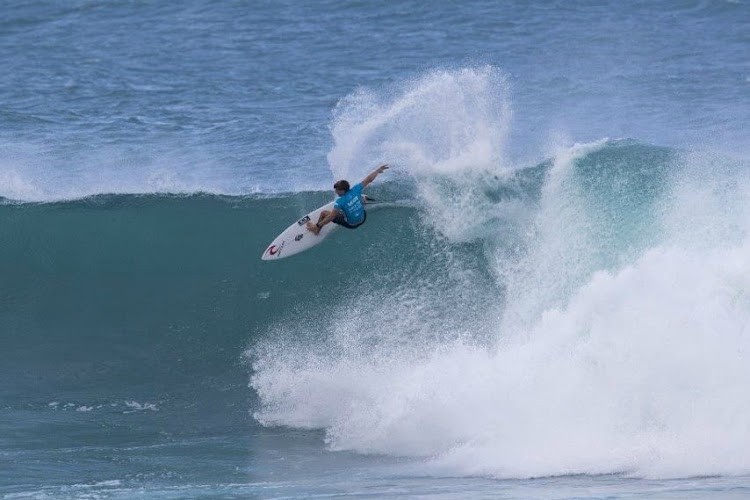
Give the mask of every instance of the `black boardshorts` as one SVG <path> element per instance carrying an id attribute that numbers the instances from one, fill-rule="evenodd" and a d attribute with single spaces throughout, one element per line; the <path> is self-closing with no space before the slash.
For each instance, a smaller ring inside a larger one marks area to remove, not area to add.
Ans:
<path id="1" fill-rule="evenodd" d="M 339 214 L 332 222 L 339 225 L 349 229 L 355 229 L 361 226 L 365 223 L 367 216 L 365 211 L 363 219 L 360 223 L 356 225 L 352 225 L 347 222 L 343 214 Z"/>

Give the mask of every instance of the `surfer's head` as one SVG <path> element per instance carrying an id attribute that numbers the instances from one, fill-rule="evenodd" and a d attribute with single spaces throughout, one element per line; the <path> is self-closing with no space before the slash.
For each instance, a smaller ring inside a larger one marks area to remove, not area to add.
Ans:
<path id="1" fill-rule="evenodd" d="M 334 189 L 339 196 L 341 196 L 345 194 L 350 190 L 350 185 L 348 181 L 346 180 L 338 180 L 334 185 Z"/>

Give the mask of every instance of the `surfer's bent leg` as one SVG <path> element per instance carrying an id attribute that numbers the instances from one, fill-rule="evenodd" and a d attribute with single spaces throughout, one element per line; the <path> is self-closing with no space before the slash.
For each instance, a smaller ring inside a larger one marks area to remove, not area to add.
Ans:
<path id="1" fill-rule="evenodd" d="M 330 212 L 330 211 L 325 210 L 321 212 L 321 213 L 318 220 L 318 223 L 322 222 L 325 218 L 329 216 Z"/>

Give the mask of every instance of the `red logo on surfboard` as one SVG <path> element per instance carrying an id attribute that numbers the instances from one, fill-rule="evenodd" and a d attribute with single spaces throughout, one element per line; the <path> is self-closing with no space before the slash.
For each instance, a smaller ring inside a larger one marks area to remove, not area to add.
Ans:
<path id="1" fill-rule="evenodd" d="M 277 249 L 275 245 L 272 245 L 268 248 L 267 253 L 270 255 L 274 255 L 278 253 L 279 249 Z"/>

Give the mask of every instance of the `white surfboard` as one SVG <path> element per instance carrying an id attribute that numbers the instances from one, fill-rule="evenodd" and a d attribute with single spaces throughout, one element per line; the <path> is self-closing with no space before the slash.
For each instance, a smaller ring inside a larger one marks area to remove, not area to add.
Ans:
<path id="1" fill-rule="evenodd" d="M 339 227 L 337 224 L 331 223 L 324 225 L 316 236 L 306 228 L 307 221 L 317 222 L 322 211 L 333 209 L 333 202 L 331 202 L 309 213 L 294 223 L 274 239 L 262 255 L 262 260 L 275 260 L 295 255 L 321 243 L 327 236 Z"/>

